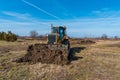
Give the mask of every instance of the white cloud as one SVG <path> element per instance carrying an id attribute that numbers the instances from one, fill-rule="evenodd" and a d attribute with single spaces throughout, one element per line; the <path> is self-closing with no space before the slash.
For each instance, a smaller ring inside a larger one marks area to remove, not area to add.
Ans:
<path id="1" fill-rule="evenodd" d="M 28 19 L 28 17 L 31 17 L 30 14 L 26 13 L 19 13 L 7 11 L 2 11 L 3 14 L 14 17 L 21 19 Z"/>
<path id="2" fill-rule="evenodd" d="M 116 17 L 120 17 L 119 13 L 120 15 L 120 10 L 111 10 L 108 8 L 103 8 L 99 10 L 93 10 L 91 14 L 92 15 L 97 17 L 106 18 L 111 18 L 114 17 L 112 18 Z"/>
<path id="3" fill-rule="evenodd" d="M 45 34 L 50 32 L 50 25 L 51 23 L 56 26 L 57 24 L 57 26 L 62 25 L 67 26 L 67 31 L 68 35 L 76 37 L 83 36 L 87 36 L 85 35 L 90 36 L 90 35 L 95 36 L 99 36 L 103 34 L 104 33 L 110 35 L 114 35 L 115 37 L 115 35 L 119 36 L 120 35 L 119 31 L 120 33 L 120 17 L 112 17 L 96 18 L 88 18 L 80 19 L 64 20 L 60 21 L 56 20 L 42 20 L 36 19 L 29 14 L 25 13 L 27 14 L 23 14 L 12 12 L 7 11 L 5 12 L 4 13 L 4 14 L 15 17 L 19 18 L 21 21 L 12 20 L 0 19 L 0 31 L 6 31 L 10 30 L 13 31 L 19 35 L 29 35 L 29 33 L 31 30 L 35 30 L 40 34 Z M 22 21 L 25 19 L 26 19 L 26 21 Z M 31 17 L 28 17 L 29 16 Z M 23 18 L 24 16 L 24 19 Z"/>
<path id="4" fill-rule="evenodd" d="M 27 25 L 36 24 L 49 25 L 45 23 L 44 20 L 40 20 L 33 17 L 29 14 L 27 13 L 19 13 L 8 11 L 1 11 L 2 14 L 10 16 L 14 18 L 15 19 L 10 20 L 12 19 L 3 19 L 1 18 L 0 20 L 1 24 L 11 24 L 24 25 L 22 24 Z"/>

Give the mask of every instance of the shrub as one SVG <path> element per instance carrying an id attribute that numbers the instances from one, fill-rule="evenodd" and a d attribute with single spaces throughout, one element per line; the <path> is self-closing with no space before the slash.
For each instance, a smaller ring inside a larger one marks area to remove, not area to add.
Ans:
<path id="1" fill-rule="evenodd" d="M 13 33 L 10 31 L 7 32 L 9 33 L 4 32 L 0 32 L 0 40 L 11 41 L 13 42 L 17 40 L 17 36 Z"/>

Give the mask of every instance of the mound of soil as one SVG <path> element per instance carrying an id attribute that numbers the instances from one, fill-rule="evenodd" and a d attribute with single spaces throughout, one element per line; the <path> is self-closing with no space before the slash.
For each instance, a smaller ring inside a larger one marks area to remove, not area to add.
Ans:
<path id="1" fill-rule="evenodd" d="M 95 42 L 96 41 L 88 40 L 82 40 L 81 39 L 80 44 L 94 44 Z"/>
<path id="2" fill-rule="evenodd" d="M 17 62 L 24 62 L 37 63 L 38 62 L 50 64 L 58 64 L 62 65 L 67 64 L 68 61 L 67 56 L 67 50 L 66 49 L 62 49 L 54 50 L 49 49 L 48 45 L 44 44 L 33 44 L 35 45 L 31 45 L 29 46 L 27 51 L 28 51 L 26 55 L 23 57 L 17 60 Z"/>

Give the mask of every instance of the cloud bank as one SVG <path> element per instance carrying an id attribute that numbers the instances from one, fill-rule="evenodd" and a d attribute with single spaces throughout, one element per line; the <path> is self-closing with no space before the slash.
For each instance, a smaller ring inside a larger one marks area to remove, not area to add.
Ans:
<path id="1" fill-rule="evenodd" d="M 8 11 L 2 11 L 1 13 L 5 15 L 10 16 L 16 18 L 16 20 L 4 19 L 1 18 L 0 21 L 1 25 L 0 23 L 0 31 L 6 31 L 10 30 L 14 32 L 19 35 L 29 35 L 29 33 L 31 30 L 35 30 L 40 34 L 45 34 L 50 32 L 50 24 L 57 25 L 57 26 L 62 25 L 66 26 L 67 28 L 67 32 L 69 36 L 76 37 L 97 37 L 102 35 L 103 34 L 107 34 L 109 36 L 119 36 L 120 38 L 120 17 L 118 16 L 117 15 L 118 12 L 119 14 L 119 10 L 117 13 L 116 11 L 116 15 L 113 16 L 112 17 L 113 12 L 111 15 L 111 16 L 107 17 L 103 16 L 105 17 L 91 18 L 82 18 L 81 20 L 81 18 L 65 20 L 60 20 L 62 21 L 56 20 L 43 20 L 37 19 L 31 16 L 30 14 L 26 13 L 19 13 Z M 102 13 L 101 11 L 93 11 L 92 13 L 94 12 L 94 14 L 102 14 L 106 12 L 104 12 Z"/>

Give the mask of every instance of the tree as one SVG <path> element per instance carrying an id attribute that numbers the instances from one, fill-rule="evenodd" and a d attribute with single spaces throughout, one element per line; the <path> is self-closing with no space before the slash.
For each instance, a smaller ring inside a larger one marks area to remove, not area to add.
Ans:
<path id="1" fill-rule="evenodd" d="M 8 31 L 7 37 L 7 41 L 13 41 L 13 36 L 12 38 L 13 35 L 11 31 Z"/>
<path id="2" fill-rule="evenodd" d="M 30 35 L 32 38 L 36 38 L 38 35 L 38 33 L 34 30 L 30 32 Z"/>
<path id="3" fill-rule="evenodd" d="M 103 34 L 101 37 L 101 39 L 105 39 L 103 40 L 108 39 L 108 36 L 105 34 Z"/>
<path id="4" fill-rule="evenodd" d="M 0 33 L 0 40 L 2 40 L 1 31 Z"/>
<path id="5" fill-rule="evenodd" d="M 12 41 L 12 42 L 17 40 L 17 36 L 10 31 L 7 32 L 9 33 L 4 32 L 0 32 L 0 40 L 11 41 Z"/>
<path id="6" fill-rule="evenodd" d="M 6 34 L 7 35 L 5 32 L 2 32 L 1 35 L 1 40 L 7 40 Z"/>

